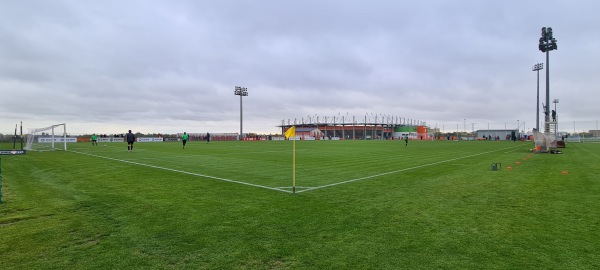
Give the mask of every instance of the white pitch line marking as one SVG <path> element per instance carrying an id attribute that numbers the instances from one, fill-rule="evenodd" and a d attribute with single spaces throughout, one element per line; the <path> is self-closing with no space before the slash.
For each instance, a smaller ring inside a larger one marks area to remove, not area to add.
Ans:
<path id="1" fill-rule="evenodd" d="M 599 156 L 592 152 L 588 150 L 583 148 L 579 145 L 575 144 L 578 148 L 596 157 L 597 158 L 599 158 Z"/>
<path id="2" fill-rule="evenodd" d="M 476 154 L 430 163 L 393 171 L 357 178 L 340 182 L 314 187 L 302 187 L 302 190 L 297 190 L 296 193 L 300 193 L 308 191 L 355 182 L 374 178 L 420 168 L 426 167 L 449 162 L 499 151 L 518 147 L 519 146 L 515 146 L 484 152 Z M 283 192 L 292 193 L 292 191 L 286 190 L 294 187 L 281 187 L 275 188 L 228 179 L 224 178 L 206 175 L 173 169 L 141 163 L 130 161 L 107 157 L 86 153 L 76 151 L 68 150 L 70 152 L 102 158 L 110 160 L 133 164 L 143 166 L 175 172 L 191 175 L 213 179 L 228 182 L 251 186 L 261 188 Z"/>
<path id="3" fill-rule="evenodd" d="M 67 151 L 85 155 L 116 161 L 142 166 L 169 171 L 185 174 L 202 177 L 208 178 L 216 180 L 245 185 L 277 191 L 289 193 L 293 193 L 291 191 L 270 187 L 254 184 L 239 181 L 218 177 L 207 175 L 189 172 L 185 171 L 162 167 L 141 163 L 102 156 L 70 150 Z"/>
<path id="4" fill-rule="evenodd" d="M 330 184 L 316 187 L 312 188 L 308 188 L 303 190 L 297 191 L 297 193 L 305 192 L 323 188 L 335 186 L 359 181 L 364 180 L 370 179 L 378 177 L 397 173 L 410 170 L 431 166 L 458 160 L 471 157 L 477 156 L 489 153 L 500 151 L 507 149 L 518 147 L 519 146 L 515 146 L 491 151 L 475 154 L 462 157 L 455 158 L 447 160 L 435 162 L 431 163 L 398 170 L 367 176 L 335 183 Z"/>

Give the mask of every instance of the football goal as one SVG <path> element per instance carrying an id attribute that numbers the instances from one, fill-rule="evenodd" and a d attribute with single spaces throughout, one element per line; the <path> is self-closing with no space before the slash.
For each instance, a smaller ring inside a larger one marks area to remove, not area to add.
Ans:
<path id="1" fill-rule="evenodd" d="M 546 134 L 540 132 L 536 130 L 533 133 L 534 137 L 535 147 L 536 154 L 541 152 L 546 153 L 553 149 L 557 148 L 557 144 L 556 135 L 552 133 Z"/>
<path id="2" fill-rule="evenodd" d="M 27 141 L 26 145 L 24 149 L 30 151 L 44 151 L 63 150 L 67 150 L 67 139 L 66 124 L 62 123 L 42 128 L 34 128 L 30 129 L 27 135 Z"/>

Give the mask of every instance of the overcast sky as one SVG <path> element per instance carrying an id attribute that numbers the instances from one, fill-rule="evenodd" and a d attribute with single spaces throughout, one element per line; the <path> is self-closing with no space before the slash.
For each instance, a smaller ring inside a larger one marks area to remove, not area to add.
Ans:
<path id="1" fill-rule="evenodd" d="M 345 122 L 383 115 L 425 121 L 430 126 L 449 130 L 476 129 L 514 127 L 519 123 L 525 131 L 535 127 L 536 97 L 536 74 L 531 68 L 538 62 L 545 64 L 545 54 L 537 50 L 542 26 L 552 26 L 559 49 L 550 53 L 550 100 L 558 99 L 559 120 L 568 132 L 578 120 L 582 129 L 593 129 L 600 118 L 599 96 L 600 44 L 600 1 L 520 1 L 515 0 L 499 1 L 461 0 L 385 1 L 317 0 L 311 1 L 261 0 L 254 1 L 150 0 L 55 1 L 3 0 L 0 4 L 0 133 L 13 133 L 15 125 L 22 121 L 24 129 L 66 122 L 69 133 L 125 133 L 128 129 L 144 133 L 213 132 L 240 132 L 240 97 L 234 95 L 234 86 L 248 87 L 249 96 L 243 98 L 244 132 L 278 133 L 281 122 L 320 117 L 319 121 L 344 118 Z M 545 69 L 540 72 L 540 103 L 545 102 Z"/>

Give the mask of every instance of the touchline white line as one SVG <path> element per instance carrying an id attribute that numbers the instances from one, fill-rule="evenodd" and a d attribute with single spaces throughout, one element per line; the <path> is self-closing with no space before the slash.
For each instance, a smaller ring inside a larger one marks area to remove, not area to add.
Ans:
<path id="1" fill-rule="evenodd" d="M 292 193 L 292 191 L 284 190 L 277 188 L 270 187 L 254 184 L 239 181 L 218 177 L 207 175 L 189 172 L 180 170 L 173 169 L 157 166 L 119 159 L 107 157 L 86 153 L 71 150 L 67 150 L 67 151 L 85 155 L 106 159 L 121 162 L 142 166 L 169 171 L 185 174 L 208 178 L 217 180 L 245 185 L 277 191 L 289 193 Z"/>
<path id="2" fill-rule="evenodd" d="M 393 171 L 382 173 L 364 177 L 353 179 L 335 183 L 306 189 L 298 191 L 296 192 L 299 193 L 319 189 L 329 187 L 365 180 L 392 174 L 424 167 L 426 167 L 458 160 L 485 154 L 500 151 L 517 147 L 517 146 L 510 147 L 491 151 L 460 157 L 431 163 L 412 167 Z"/>

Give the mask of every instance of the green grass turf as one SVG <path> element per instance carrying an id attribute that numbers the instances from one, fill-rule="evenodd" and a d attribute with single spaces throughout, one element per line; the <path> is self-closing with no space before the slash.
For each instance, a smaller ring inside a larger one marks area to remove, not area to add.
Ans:
<path id="1" fill-rule="evenodd" d="M 111 143 L 94 147 L 84 143 L 69 144 L 70 151 L 32 152 L 19 156 L 1 156 L 3 201 L 0 207 L 0 269 L 385 269 L 598 269 L 600 265 L 600 166 L 600 143 L 569 143 L 561 155 L 530 154 L 531 142 L 485 142 L 411 141 L 407 147 L 400 141 L 296 141 L 296 194 L 292 194 L 292 141 L 266 142 L 190 142 L 184 151 L 179 143 L 136 143 L 134 153 L 127 153 L 125 143 Z M 501 162 L 501 169 L 493 172 L 489 165 Z M 12 145 L 4 144 L 0 149 L 10 149 Z"/>

